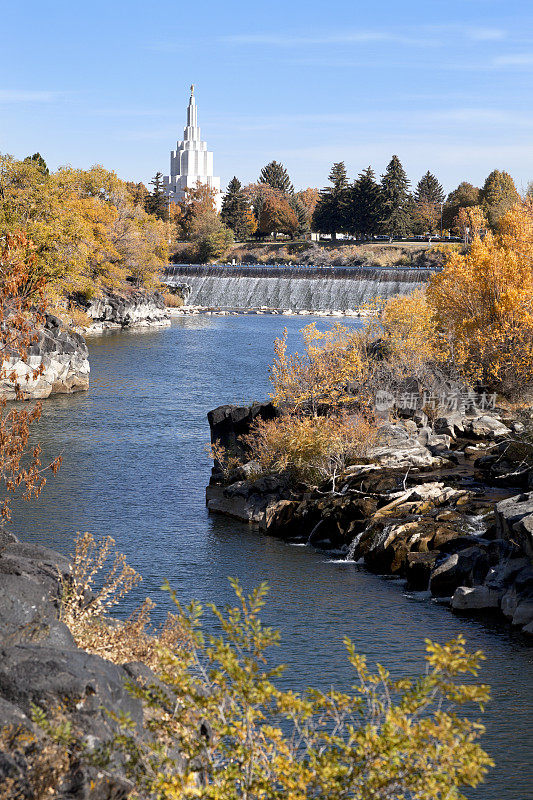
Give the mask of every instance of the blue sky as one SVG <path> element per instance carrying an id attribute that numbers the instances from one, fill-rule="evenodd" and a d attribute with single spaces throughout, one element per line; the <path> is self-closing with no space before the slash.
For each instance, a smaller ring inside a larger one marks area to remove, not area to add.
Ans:
<path id="1" fill-rule="evenodd" d="M 39 150 L 52 168 L 68 163 L 85 168 L 98 162 L 127 179 L 148 181 L 158 170 L 168 173 L 169 152 L 182 136 L 190 82 L 195 82 L 202 134 L 215 154 L 215 170 L 224 185 L 235 174 L 244 182 L 256 179 L 261 167 L 273 158 L 285 163 L 297 188 L 324 185 L 332 162 L 344 160 L 351 178 L 370 163 L 381 174 L 392 154 L 397 152 L 414 183 L 428 168 L 437 175 L 448 192 L 464 179 L 479 185 L 493 167 L 510 171 L 521 190 L 533 176 L 533 0 L 319 0 L 272 0 L 268 3 L 203 0 L 199 2 L 73 1 L 2 3 L 2 53 L 0 79 L 0 150 L 21 157 Z"/>

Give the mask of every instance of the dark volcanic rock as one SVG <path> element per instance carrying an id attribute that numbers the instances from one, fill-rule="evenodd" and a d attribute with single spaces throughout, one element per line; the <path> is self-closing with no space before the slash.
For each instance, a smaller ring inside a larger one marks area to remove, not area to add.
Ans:
<path id="1" fill-rule="evenodd" d="M 222 446 L 234 453 L 244 453 L 242 444 L 238 439 L 249 432 L 251 424 L 258 418 L 268 420 L 276 417 L 278 413 L 272 403 L 254 403 L 249 406 L 222 405 L 208 412 L 207 416 L 211 432 L 211 442 Z"/>
<path id="2" fill-rule="evenodd" d="M 479 547 L 474 546 L 450 555 L 436 565 L 431 574 L 429 589 L 435 597 L 451 597 L 459 586 L 465 586 L 469 587 L 482 583 L 489 569 L 489 560 L 486 551 Z"/>

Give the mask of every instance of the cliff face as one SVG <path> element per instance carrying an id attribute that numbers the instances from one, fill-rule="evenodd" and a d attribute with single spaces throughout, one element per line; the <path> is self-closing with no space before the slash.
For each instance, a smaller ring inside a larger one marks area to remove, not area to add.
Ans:
<path id="1" fill-rule="evenodd" d="M 162 295 L 158 292 L 135 291 L 128 294 L 107 294 L 92 301 L 87 309 L 87 314 L 94 320 L 95 325 L 91 330 L 114 328 L 136 327 L 170 325 L 170 316 L 165 306 Z"/>
<path id="2" fill-rule="evenodd" d="M 52 394 L 71 393 L 89 389 L 89 366 L 87 345 L 81 335 L 64 327 L 60 320 L 52 315 L 47 315 L 45 323 L 39 334 L 39 339 L 29 347 L 27 360 L 23 361 L 17 357 L 8 358 L 4 365 L 5 372 L 14 373 L 26 399 L 43 399 Z M 0 396 L 8 399 L 15 399 L 15 391 L 13 382 L 4 378 L 0 383 Z M 42 367 L 42 373 L 34 379 L 33 371 Z"/>

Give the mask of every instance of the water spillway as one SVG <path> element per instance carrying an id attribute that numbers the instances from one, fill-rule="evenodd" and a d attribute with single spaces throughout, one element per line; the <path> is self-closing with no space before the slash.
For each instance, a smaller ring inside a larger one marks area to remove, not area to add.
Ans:
<path id="1" fill-rule="evenodd" d="M 340 311 L 359 308 L 378 297 L 387 298 L 396 294 L 406 294 L 423 285 L 430 275 L 430 269 L 355 267 L 305 267 L 253 265 L 228 266 L 220 265 L 170 265 L 165 271 L 164 281 L 167 285 L 187 287 L 189 291 L 187 305 L 223 309 L 241 309 L 266 308 L 297 311 L 307 310 L 320 311 Z"/>

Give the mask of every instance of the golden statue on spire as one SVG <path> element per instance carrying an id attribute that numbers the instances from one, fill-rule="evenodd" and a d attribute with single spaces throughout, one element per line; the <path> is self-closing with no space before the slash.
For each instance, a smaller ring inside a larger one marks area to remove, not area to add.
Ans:
<path id="1" fill-rule="evenodd" d="M 191 95 L 192 96 L 194 95 L 195 85 L 193 84 L 192 83 L 190 87 Z"/>

